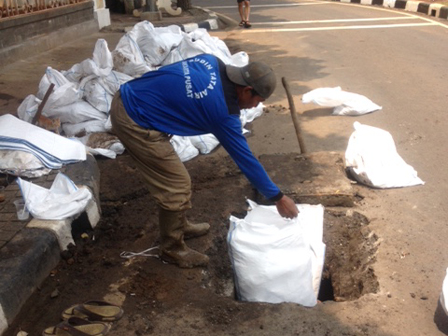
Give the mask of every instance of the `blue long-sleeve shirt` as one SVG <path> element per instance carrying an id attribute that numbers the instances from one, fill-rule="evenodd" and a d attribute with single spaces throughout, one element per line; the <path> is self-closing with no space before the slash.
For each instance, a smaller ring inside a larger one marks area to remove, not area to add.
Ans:
<path id="1" fill-rule="evenodd" d="M 242 126 L 239 116 L 240 111 L 238 104 L 235 86 L 227 77 L 224 63 L 213 55 L 204 54 L 162 67 L 156 71 L 148 72 L 141 77 L 121 85 L 120 91 L 125 108 L 130 117 L 139 125 L 144 128 L 157 130 L 171 135 L 190 136 L 213 133 L 251 183 L 267 198 L 275 202 L 283 195 L 277 186 L 273 183 L 260 163 L 254 156 L 249 147 L 246 139 L 242 134 Z"/>

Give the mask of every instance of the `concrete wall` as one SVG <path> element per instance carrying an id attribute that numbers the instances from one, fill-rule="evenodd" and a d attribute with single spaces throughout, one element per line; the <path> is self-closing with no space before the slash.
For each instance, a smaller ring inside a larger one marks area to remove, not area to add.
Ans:
<path id="1" fill-rule="evenodd" d="M 0 19 L 0 66 L 4 66 L 14 61 L 28 57 L 37 52 L 42 52 L 55 47 L 66 41 L 90 34 L 99 30 L 98 21 L 94 14 L 94 1 L 88 1 L 35 12 L 23 15 Z"/>

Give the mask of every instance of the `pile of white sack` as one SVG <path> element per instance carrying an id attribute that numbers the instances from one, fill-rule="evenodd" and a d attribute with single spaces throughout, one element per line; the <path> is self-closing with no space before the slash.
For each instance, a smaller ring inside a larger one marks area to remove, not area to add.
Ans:
<path id="1" fill-rule="evenodd" d="M 197 29 L 187 34 L 175 25 L 157 28 L 147 21 L 141 21 L 122 37 L 114 50 L 110 51 L 104 38 L 97 41 L 91 59 L 87 59 L 65 71 L 61 71 L 48 67 L 41 80 L 36 94 L 27 96 L 18 109 L 18 115 L 20 119 L 31 122 L 50 85 L 55 84 L 54 89 L 44 107 L 41 115 L 53 119 L 59 119 L 62 136 L 78 138 L 84 144 L 87 136 L 92 133 L 107 132 L 111 130 L 109 115 L 112 98 L 122 84 L 147 72 L 156 70 L 162 66 L 204 53 L 213 54 L 227 64 L 243 66 L 250 62 L 247 53 L 241 52 L 232 55 L 224 42 L 216 37 L 211 37 L 205 29 Z M 219 143 L 212 134 L 193 137 L 172 137 L 172 144 L 183 162 L 189 160 L 197 155 L 210 153 Z M 112 148 L 87 148 L 91 153 L 105 155 L 111 158 L 123 152 L 124 148 L 115 142 Z M 245 111 L 242 115 L 243 124 L 262 114 L 263 104 L 256 108 Z"/>

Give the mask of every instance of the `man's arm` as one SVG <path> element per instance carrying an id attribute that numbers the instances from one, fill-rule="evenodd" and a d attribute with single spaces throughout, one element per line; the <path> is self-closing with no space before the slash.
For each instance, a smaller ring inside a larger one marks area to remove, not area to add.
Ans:
<path id="1" fill-rule="evenodd" d="M 253 185 L 267 198 L 276 203 L 280 216 L 287 218 L 295 218 L 298 214 L 298 210 L 293 200 L 282 194 L 278 188 L 270 179 L 263 167 L 251 152 L 246 139 L 242 134 L 241 129 L 241 124 L 237 116 L 228 116 L 227 120 L 222 120 L 213 133 L 217 138 L 241 170 Z M 280 196 L 280 199 L 275 199 Z"/>

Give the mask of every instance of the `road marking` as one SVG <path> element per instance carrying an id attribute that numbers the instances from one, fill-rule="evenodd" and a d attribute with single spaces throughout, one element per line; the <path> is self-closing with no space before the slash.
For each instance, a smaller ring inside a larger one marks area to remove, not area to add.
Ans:
<path id="1" fill-rule="evenodd" d="M 420 19 L 417 17 L 409 17 L 402 16 L 398 17 L 393 17 L 375 18 L 353 19 L 344 19 L 322 20 L 314 20 L 300 21 L 266 22 L 251 22 L 252 25 L 278 25 L 301 24 L 325 23 L 350 22 L 362 22 L 375 21 L 398 20 L 413 20 Z"/>
<path id="2" fill-rule="evenodd" d="M 243 34 L 260 33 L 264 33 L 268 32 L 272 33 L 279 32 L 288 32 L 311 31 L 337 30 L 371 29 L 386 28 L 414 27 L 419 26 L 434 26 L 439 24 L 433 22 L 431 23 L 417 23 L 401 24 L 379 25 L 364 25 L 344 26 L 322 27 L 295 28 L 265 29 L 246 29 L 240 32 Z"/>
<path id="3" fill-rule="evenodd" d="M 413 17 L 421 19 L 421 20 L 434 23 L 434 24 L 444 28 L 448 28 L 448 25 L 444 23 L 435 21 L 431 18 L 423 17 L 425 16 L 418 16 L 414 14 L 407 12 L 400 12 L 401 14 L 409 17 Z M 388 7 L 383 8 L 375 6 L 367 6 L 369 9 L 374 10 L 387 12 L 391 12 L 394 8 L 386 8 Z M 348 3 L 338 3 L 344 5 L 357 7 L 361 7 L 365 8 L 366 6 L 364 5 Z"/>
<path id="4" fill-rule="evenodd" d="M 251 5 L 251 8 L 274 7 L 293 7 L 309 5 L 341 5 L 358 7 L 385 12 L 389 13 L 393 11 L 393 8 L 382 7 L 351 3 L 337 2 L 332 2 L 321 2 L 299 3 L 283 4 L 261 5 Z M 404 18 L 413 19 L 418 19 L 432 23 L 426 25 L 437 25 L 448 29 L 448 25 L 441 22 L 436 22 L 431 19 L 404 12 L 399 12 Z M 336 29 L 362 29 L 382 28 L 409 27 L 409 25 L 391 25 L 389 26 L 364 26 L 358 27 L 354 26 L 353 28 L 348 27 L 346 28 L 337 27 Z M 208 6 L 207 9 L 234 9 L 238 7 L 234 5 L 232 6 Z M 293 22 L 290 21 L 281 23 L 276 22 L 258 23 L 251 22 L 252 25 L 275 24 L 295 24 Z M 266 32 L 283 31 L 280 29 L 278 30 L 244 30 L 243 33 L 258 32 Z M 312 28 L 306 29 L 307 28 L 299 29 L 295 30 L 282 30 L 285 31 L 310 30 L 319 30 L 319 29 Z M 321 21 L 309 21 L 306 23 L 324 23 L 328 21 L 326 19 Z M 358 19 L 361 20 L 382 20 L 379 18 L 377 19 Z M 384 20 L 391 19 L 400 19 L 396 17 L 386 18 Z M 333 22 L 345 22 L 342 20 L 333 20 Z M 297 21 L 295 23 L 300 24 L 307 21 Z M 336 28 L 322 28 L 321 30 L 330 29 L 334 29 Z"/>
<path id="5" fill-rule="evenodd" d="M 317 5 L 323 5 L 334 4 L 330 2 L 316 2 L 314 3 L 301 3 L 281 4 L 260 5 L 250 5 L 250 8 L 269 8 L 276 7 L 274 8 L 283 7 L 294 7 L 298 6 Z M 231 9 L 238 8 L 238 6 L 236 5 L 233 5 L 229 6 L 208 6 L 204 8 L 211 9 Z"/>

